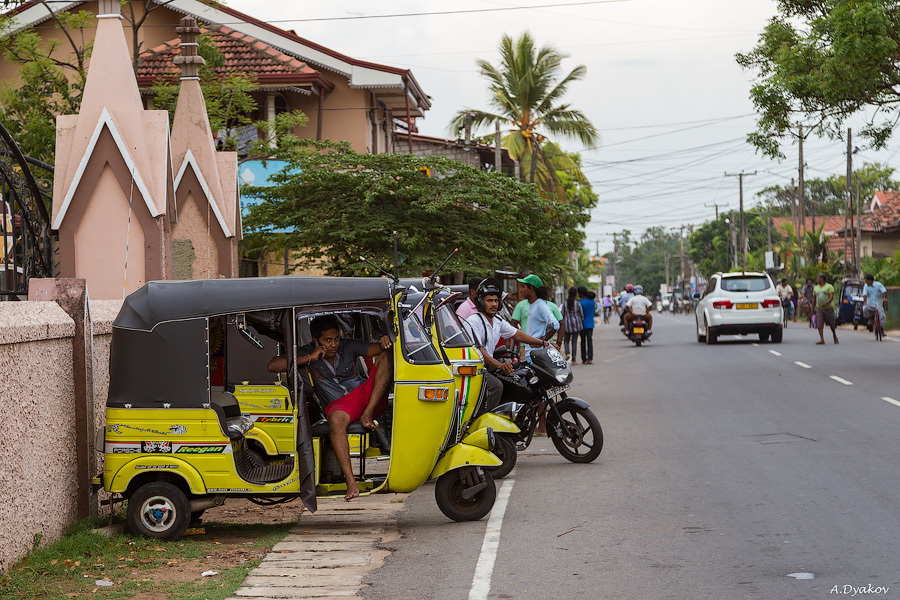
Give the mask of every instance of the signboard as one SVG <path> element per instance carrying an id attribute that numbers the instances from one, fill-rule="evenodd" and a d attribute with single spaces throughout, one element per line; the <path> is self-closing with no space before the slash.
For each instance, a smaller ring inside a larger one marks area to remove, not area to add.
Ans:
<path id="1" fill-rule="evenodd" d="M 239 186 L 270 187 L 274 185 L 271 176 L 280 172 L 289 164 L 282 160 L 275 160 L 259 161 L 245 161 L 239 165 Z M 262 203 L 263 199 L 244 193 L 240 193 L 240 202 L 242 219 L 247 216 L 249 208 Z M 270 231 L 276 233 L 287 233 L 292 231 L 288 229 L 275 229 Z M 298 168 L 296 173 L 300 172 Z"/>

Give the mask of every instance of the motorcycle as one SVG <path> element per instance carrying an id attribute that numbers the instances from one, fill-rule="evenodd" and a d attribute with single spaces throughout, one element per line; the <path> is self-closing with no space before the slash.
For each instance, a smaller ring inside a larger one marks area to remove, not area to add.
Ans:
<path id="1" fill-rule="evenodd" d="M 515 366 L 512 375 L 499 370 L 493 372 L 503 383 L 503 403 L 494 412 L 504 412 L 510 415 L 520 430 L 514 437 L 517 451 L 528 449 L 541 418 L 545 417 L 548 435 L 559 453 L 569 461 L 577 463 L 590 463 L 600 455 L 603 445 L 603 432 L 599 421 L 585 401 L 576 397 L 570 397 L 566 393 L 573 378 L 571 368 L 564 356 L 553 347 L 532 349 L 530 356 L 532 362 L 522 362 Z M 495 351 L 494 357 L 503 361 L 509 354 L 508 349 L 501 347 Z"/>
<path id="2" fill-rule="evenodd" d="M 652 334 L 647 319 L 642 315 L 634 315 L 629 328 L 626 329 L 625 334 L 628 339 L 634 342 L 637 347 L 641 347 L 642 343 L 648 341 Z"/>

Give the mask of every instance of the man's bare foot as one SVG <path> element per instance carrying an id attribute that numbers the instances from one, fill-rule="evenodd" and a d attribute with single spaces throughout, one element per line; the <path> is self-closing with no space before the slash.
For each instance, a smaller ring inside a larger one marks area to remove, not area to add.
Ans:
<path id="1" fill-rule="evenodd" d="M 360 493 L 359 489 L 355 481 L 351 479 L 347 481 L 347 491 L 344 498 L 346 502 L 350 502 L 353 499 L 359 497 Z"/>
<path id="2" fill-rule="evenodd" d="M 360 423 L 365 427 L 369 429 L 375 430 L 377 427 L 377 422 L 373 419 L 372 415 L 364 412 L 360 418 Z"/>

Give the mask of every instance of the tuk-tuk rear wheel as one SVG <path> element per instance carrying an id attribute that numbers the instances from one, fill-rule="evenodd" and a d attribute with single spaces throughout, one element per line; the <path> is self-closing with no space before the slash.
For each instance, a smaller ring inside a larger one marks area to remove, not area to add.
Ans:
<path id="1" fill-rule="evenodd" d="M 493 506 L 496 498 L 496 485 L 490 474 L 482 470 L 485 486 L 471 498 L 467 499 L 463 497 L 463 492 L 478 479 L 476 469 L 472 467 L 465 467 L 447 472 L 439 477 L 435 486 L 435 498 L 438 506 L 445 516 L 458 522 L 479 520 L 489 513 Z"/>
<path id="2" fill-rule="evenodd" d="M 152 482 L 139 487 L 129 499 L 127 511 L 127 524 L 132 534 L 168 541 L 179 539 L 189 525 L 191 517 L 190 503 L 184 493 L 175 485 L 165 482 Z"/>

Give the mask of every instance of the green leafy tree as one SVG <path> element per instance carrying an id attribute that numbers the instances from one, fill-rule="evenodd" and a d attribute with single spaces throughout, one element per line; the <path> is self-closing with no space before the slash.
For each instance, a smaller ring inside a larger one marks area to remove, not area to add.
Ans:
<path id="1" fill-rule="evenodd" d="M 554 140 L 560 138 L 576 140 L 588 147 L 595 147 L 601 138 L 595 127 L 581 111 L 575 109 L 563 99 L 571 83 L 583 79 L 587 70 L 582 64 L 561 77 L 561 63 L 566 56 L 551 47 L 536 48 L 533 38 L 526 32 L 517 41 L 505 34 L 500 43 L 501 62 L 499 68 L 484 60 L 477 60 L 480 74 L 489 81 L 491 96 L 491 111 L 465 109 L 458 112 L 448 128 L 454 134 L 470 120 L 473 128 L 499 123 L 507 132 L 501 143 L 509 149 L 512 157 L 520 162 L 522 180 L 539 184 L 547 195 L 566 200 L 564 185 L 559 178 L 559 173 L 568 173 L 581 185 L 588 185 L 587 179 L 576 161 L 559 147 Z"/>
<path id="2" fill-rule="evenodd" d="M 543 199 L 533 187 L 501 174 L 481 170 L 441 157 L 418 157 L 407 154 L 357 154 L 347 144 L 301 140 L 278 149 L 290 165 L 274 178 L 276 186 L 247 190 L 265 200 L 253 209 L 243 222 L 259 253 L 288 248 L 301 267 L 318 267 L 333 275 L 376 275 L 372 268 L 359 260 L 363 256 L 386 269 L 393 263 L 392 231 L 398 231 L 401 276 L 415 276 L 439 266 L 455 247 L 462 251 L 447 264 L 446 271 L 485 274 L 501 267 L 518 271 L 526 268 L 542 274 L 556 273 L 567 262 L 570 231 L 560 225 L 574 220 L 575 205 Z M 288 229 L 291 233 L 266 233 L 274 229 Z M 422 172 L 422 168 L 430 169 L 431 177 Z"/>
<path id="3" fill-rule="evenodd" d="M 877 149 L 887 142 L 900 113 L 900 51 L 900 5 L 893 0 L 778 0 L 778 13 L 771 19 L 752 51 L 736 54 L 736 60 L 741 66 L 758 74 L 759 78 L 751 90 L 751 98 L 760 115 L 756 131 L 747 137 L 764 154 L 774 157 L 784 156 L 779 148 L 782 141 L 796 130 L 799 121 L 810 132 L 835 138 L 841 137 L 844 122 L 849 116 L 863 114 L 863 109 L 876 108 L 867 113 L 866 125 L 859 134 Z"/>
<path id="4" fill-rule="evenodd" d="M 0 17 L 0 51 L 6 61 L 19 65 L 19 80 L 0 87 L 0 121 L 10 132 L 25 155 L 53 164 L 55 155 L 56 117 L 61 114 L 71 114 L 79 111 L 86 75 L 86 61 L 90 57 L 92 42 L 85 34 L 85 29 L 93 27 L 95 15 L 87 11 L 72 13 L 52 11 L 48 3 L 42 2 L 51 16 L 55 27 L 64 33 L 64 40 L 51 39 L 45 42 L 32 28 L 9 35 L 13 20 L 9 17 Z"/>

